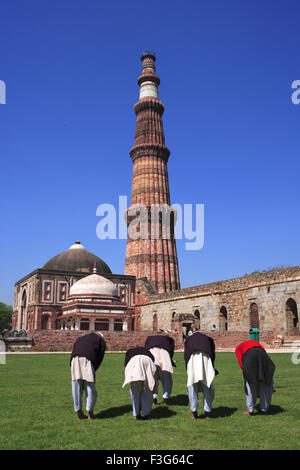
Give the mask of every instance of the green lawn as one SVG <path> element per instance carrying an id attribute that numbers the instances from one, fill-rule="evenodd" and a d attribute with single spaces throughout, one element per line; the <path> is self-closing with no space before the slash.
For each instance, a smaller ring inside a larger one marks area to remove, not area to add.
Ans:
<path id="1" fill-rule="evenodd" d="M 94 411 L 102 416 L 95 421 L 78 420 L 73 410 L 69 361 L 69 355 L 62 354 L 28 355 L 7 355 L 6 364 L 0 365 L 0 449 L 69 449 L 144 450 L 255 449 L 299 449 L 300 402 L 299 398 L 300 382 L 300 365 L 292 365 L 291 354 L 276 354 L 270 355 L 276 366 L 275 379 L 276 392 L 273 396 L 270 414 L 266 416 L 256 415 L 252 417 L 243 415 L 245 408 L 245 400 L 242 375 L 234 353 L 217 353 L 216 366 L 220 373 L 214 380 L 216 392 L 214 403 L 213 420 L 200 419 L 193 421 L 189 418 L 190 413 L 186 392 L 186 372 L 182 353 L 174 353 L 177 364 L 173 376 L 174 386 L 169 408 L 163 406 L 160 393 L 159 404 L 153 408 L 150 421 L 133 421 L 128 385 L 122 390 L 124 375 L 124 353 L 106 354 L 103 363 L 97 373 L 98 400 Z"/>

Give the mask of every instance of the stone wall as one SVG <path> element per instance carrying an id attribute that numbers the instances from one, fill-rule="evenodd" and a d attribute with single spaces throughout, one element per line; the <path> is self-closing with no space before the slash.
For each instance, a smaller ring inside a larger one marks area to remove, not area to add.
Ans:
<path id="1" fill-rule="evenodd" d="M 65 330 L 42 330 L 38 331 L 34 330 L 27 333 L 33 337 L 33 346 L 30 351 L 32 352 L 45 351 L 57 351 L 64 352 L 71 351 L 74 343 L 78 337 L 87 334 L 87 331 Z M 140 346 L 144 346 L 146 339 L 149 335 L 154 335 L 157 333 L 149 332 L 114 332 L 102 331 L 103 335 L 107 344 L 107 351 L 125 351 L 130 348 Z M 176 334 L 170 334 L 169 336 L 173 337 L 175 342 L 175 348 L 178 349 L 181 347 Z"/>
<path id="2" fill-rule="evenodd" d="M 58 330 L 38 331 L 34 330 L 27 333 L 33 338 L 33 347 L 29 350 L 32 352 L 70 352 L 76 339 L 80 336 L 87 334 L 85 331 L 67 330 Z M 107 351 L 125 351 L 131 347 L 144 346 L 146 339 L 149 335 L 161 334 L 163 333 L 150 331 L 136 332 L 109 332 L 105 331 L 103 333 L 107 346 Z M 241 342 L 249 340 L 249 332 L 221 332 L 215 333 L 207 331 L 205 333 L 213 338 L 215 342 L 216 348 L 236 348 Z M 273 334 L 269 333 L 260 336 L 260 343 L 265 347 L 274 347 L 274 339 Z M 172 333 L 168 335 L 175 340 L 175 350 L 183 350 L 184 346 L 183 339 L 181 334 Z"/>
<path id="3" fill-rule="evenodd" d="M 178 319 L 183 316 L 187 316 L 191 320 L 197 310 L 199 313 L 201 330 L 210 331 L 214 323 L 221 329 L 225 329 L 225 324 L 220 311 L 225 308 L 227 315 L 226 323 L 228 332 L 248 331 L 253 326 L 250 309 L 251 304 L 257 304 L 259 328 L 262 333 L 285 334 L 299 334 L 299 323 L 294 333 L 290 333 L 288 325 L 287 302 L 291 298 L 299 308 L 300 304 L 300 266 L 292 268 L 285 268 L 251 275 L 229 280 L 183 289 L 168 293 L 156 295 L 150 295 L 147 302 L 140 306 L 141 330 L 152 330 L 153 316 L 157 316 L 157 327 L 164 330 L 172 329 L 172 319 Z"/>

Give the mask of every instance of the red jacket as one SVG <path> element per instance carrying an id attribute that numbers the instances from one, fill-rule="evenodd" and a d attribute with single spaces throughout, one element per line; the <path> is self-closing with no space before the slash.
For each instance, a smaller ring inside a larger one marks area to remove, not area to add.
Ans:
<path id="1" fill-rule="evenodd" d="M 250 349 L 254 347 L 260 347 L 263 349 L 264 349 L 259 342 L 253 340 L 249 340 L 242 343 L 236 348 L 235 353 L 237 357 L 240 366 L 242 369 L 242 358 L 245 353 Z"/>

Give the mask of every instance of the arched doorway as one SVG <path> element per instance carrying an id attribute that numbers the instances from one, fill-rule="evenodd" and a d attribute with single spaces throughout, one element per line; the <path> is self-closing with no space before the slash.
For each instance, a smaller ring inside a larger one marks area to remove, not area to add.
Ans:
<path id="1" fill-rule="evenodd" d="M 171 321 L 171 331 L 174 331 L 175 327 L 176 313 L 177 312 L 173 312 L 172 314 Z"/>
<path id="2" fill-rule="evenodd" d="M 153 331 L 157 331 L 158 329 L 158 323 L 157 314 L 154 314 L 153 316 L 152 327 Z"/>
<path id="3" fill-rule="evenodd" d="M 42 330 L 46 330 L 48 329 L 49 315 L 43 315 L 42 318 L 41 326 Z"/>
<path id="4" fill-rule="evenodd" d="M 27 314 L 26 316 L 27 310 L 27 297 L 26 290 L 23 291 L 23 292 L 21 304 L 21 314 L 20 325 L 20 329 L 25 329 L 26 327 L 26 320 Z"/>
<path id="5" fill-rule="evenodd" d="M 222 331 L 227 331 L 228 327 L 228 321 L 227 323 L 228 318 L 227 314 L 227 310 L 225 306 L 222 306 L 220 310 L 219 317 L 219 330 Z"/>
<path id="6" fill-rule="evenodd" d="M 286 310 L 287 330 L 287 334 L 290 335 L 298 335 L 299 333 L 299 326 L 298 315 L 297 304 L 294 299 L 290 298 L 289 298 L 286 303 Z"/>
<path id="7" fill-rule="evenodd" d="M 136 319 L 136 331 L 140 331 L 141 329 L 141 319 L 139 314 Z"/>
<path id="8" fill-rule="evenodd" d="M 200 313 L 198 309 L 197 308 L 194 312 L 194 324 L 197 330 L 200 330 Z"/>
<path id="9" fill-rule="evenodd" d="M 250 328 L 258 328 L 259 330 L 259 318 L 258 307 L 256 303 L 254 301 L 250 306 Z"/>

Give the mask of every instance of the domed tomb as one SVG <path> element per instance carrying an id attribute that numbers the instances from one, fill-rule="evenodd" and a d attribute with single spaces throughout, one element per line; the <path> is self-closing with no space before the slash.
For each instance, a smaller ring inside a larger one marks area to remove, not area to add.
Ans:
<path id="1" fill-rule="evenodd" d="M 119 301 L 118 288 L 114 283 L 107 279 L 95 273 L 96 270 L 94 266 L 94 274 L 85 277 L 81 279 L 74 283 L 70 289 L 69 300 L 75 297 L 77 298 L 82 296 L 87 297 L 100 297 L 117 298 Z"/>
<path id="2" fill-rule="evenodd" d="M 67 271 L 91 273 L 93 272 L 93 268 L 96 262 L 96 268 L 98 273 L 105 274 L 110 274 L 112 273 L 109 267 L 102 259 L 86 250 L 84 246 L 77 240 L 69 249 L 55 256 L 48 261 L 43 267 L 43 269 L 57 271 Z"/>
<path id="3" fill-rule="evenodd" d="M 109 280 L 97 273 L 95 265 L 92 274 L 80 279 L 71 286 L 67 302 L 63 305 L 60 320 L 62 324 L 62 329 L 71 329 L 97 331 L 101 330 L 106 331 L 118 331 L 127 330 L 128 326 L 127 303 L 122 300 L 119 295 L 118 286 Z"/>

